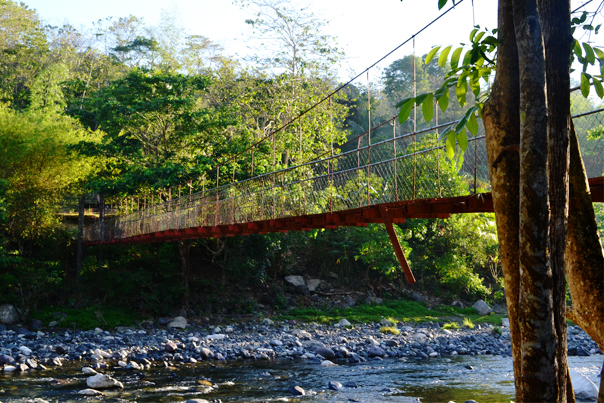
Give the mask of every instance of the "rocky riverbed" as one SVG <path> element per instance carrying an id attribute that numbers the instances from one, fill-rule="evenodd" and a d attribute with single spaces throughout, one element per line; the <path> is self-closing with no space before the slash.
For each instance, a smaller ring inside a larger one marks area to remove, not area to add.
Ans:
<path id="1" fill-rule="evenodd" d="M 505 327 L 477 326 L 473 329 L 444 329 L 440 323 L 407 324 L 403 323 L 394 324 L 385 319 L 381 323 L 352 325 L 345 319 L 334 325 L 298 324 L 293 321 L 277 322 L 267 319 L 220 326 L 208 326 L 190 325 L 185 318 L 179 317 L 168 322 L 165 328 L 144 329 L 122 328 L 112 331 L 98 329 L 87 331 L 48 329 L 32 331 L 20 326 L 0 327 L 0 370 L 5 374 L 55 370 L 66 364 L 80 362 L 87 379 L 85 387 L 79 392 L 84 395 L 101 394 L 103 390 L 124 387 L 119 380 L 103 373 L 110 371 L 135 372 L 139 373 L 159 367 L 164 368 L 207 361 L 212 363 L 241 360 L 303 360 L 307 363 L 323 367 L 334 366 L 338 363 L 357 364 L 368 362 L 378 364 L 389 357 L 401 360 L 436 360 L 448 357 L 465 356 L 507 356 L 511 355 L 509 330 Z M 587 356 L 601 353 L 594 342 L 579 327 L 569 327 L 568 335 L 569 355 Z M 290 395 L 305 395 L 304 387 L 292 383 L 288 388 Z M 350 388 L 356 385 L 334 381 L 328 387 L 332 389 Z"/>

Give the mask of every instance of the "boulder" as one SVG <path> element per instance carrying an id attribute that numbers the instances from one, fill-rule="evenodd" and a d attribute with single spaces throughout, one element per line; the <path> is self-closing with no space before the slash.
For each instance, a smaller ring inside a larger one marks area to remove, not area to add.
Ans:
<path id="1" fill-rule="evenodd" d="M 293 331 L 292 329 L 292 334 L 297 337 L 301 339 L 311 339 L 311 334 L 306 331 L 299 329 L 294 329 Z"/>
<path id="2" fill-rule="evenodd" d="M 266 326 L 270 326 L 274 325 L 274 323 L 271 319 L 265 318 L 262 322 L 262 324 Z"/>
<path id="3" fill-rule="evenodd" d="M 342 388 L 342 384 L 336 381 L 330 381 L 328 385 L 329 389 L 336 390 L 338 390 Z"/>
<path id="4" fill-rule="evenodd" d="M 457 300 L 451 303 L 452 308 L 453 307 L 459 308 L 464 310 L 465 306 L 461 301 Z"/>
<path id="5" fill-rule="evenodd" d="M 306 284 L 307 287 L 310 292 L 315 292 L 320 284 L 322 280 L 318 279 L 311 279 L 307 281 Z"/>
<path id="6" fill-rule="evenodd" d="M 296 385 L 289 388 L 288 390 L 292 395 L 297 396 L 304 396 L 305 394 L 305 393 L 304 389 L 299 386 Z"/>
<path id="7" fill-rule="evenodd" d="M 385 318 L 381 320 L 380 323 L 381 326 L 390 327 L 394 326 L 395 324 L 394 322 L 386 318 Z"/>
<path id="8" fill-rule="evenodd" d="M 371 346 L 368 351 L 368 355 L 371 357 L 382 357 L 386 354 L 385 353 L 380 347 L 376 346 Z"/>
<path id="9" fill-rule="evenodd" d="M 338 323 L 339 326 L 342 327 L 351 326 L 351 324 L 348 320 L 344 318 L 345 319 L 341 319 Z"/>
<path id="10" fill-rule="evenodd" d="M 484 300 L 478 300 L 472 307 L 478 311 L 479 315 L 483 316 L 491 314 L 493 311 L 487 304 Z"/>
<path id="11" fill-rule="evenodd" d="M 86 383 L 89 388 L 96 389 L 122 388 L 124 387 L 122 383 L 111 377 L 107 375 L 103 374 L 97 374 L 93 376 L 86 379 Z"/>
<path id="12" fill-rule="evenodd" d="M 301 276 L 297 276 L 291 275 L 285 277 L 285 282 L 289 285 L 295 288 L 302 286 L 303 287 L 307 287 L 307 285 L 303 277 Z"/>
<path id="13" fill-rule="evenodd" d="M 502 318 L 501 321 L 502 319 L 502 324 L 504 327 L 508 327 L 509 329 L 510 323 L 509 318 Z"/>
<path id="14" fill-rule="evenodd" d="M 0 323 L 9 325 L 15 323 L 19 320 L 19 316 L 17 311 L 14 306 L 8 304 L 0 305 Z"/>
<path id="15" fill-rule="evenodd" d="M 201 355 L 203 359 L 212 359 L 214 358 L 214 354 L 210 349 L 203 347 L 200 350 L 200 355 Z"/>
<path id="16" fill-rule="evenodd" d="M 39 330 L 43 328 L 43 323 L 41 320 L 37 319 L 33 319 L 30 321 L 31 327 L 35 330 Z"/>
<path id="17" fill-rule="evenodd" d="M 318 354 L 327 359 L 331 359 L 335 358 L 335 353 L 329 348 L 323 347 L 319 347 L 314 350 L 315 355 L 316 354 Z"/>
<path id="18" fill-rule="evenodd" d="M 188 324 L 187 319 L 181 316 L 178 316 L 168 323 L 168 328 L 170 328 L 185 329 Z"/>
<path id="19" fill-rule="evenodd" d="M 12 357 L 8 355 L 4 354 L 0 354 L 0 364 L 12 365 L 15 363 L 15 359 Z"/>

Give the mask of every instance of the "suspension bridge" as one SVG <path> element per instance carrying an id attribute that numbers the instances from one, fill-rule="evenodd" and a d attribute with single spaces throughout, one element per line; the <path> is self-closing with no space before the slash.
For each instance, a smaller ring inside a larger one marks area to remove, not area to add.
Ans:
<path id="1" fill-rule="evenodd" d="M 216 167 L 214 183 L 229 182 L 206 190 L 205 178 L 200 190 L 183 195 L 181 186 L 158 203 L 150 197 L 131 198 L 129 206 L 120 208 L 121 214 L 111 218 L 105 218 L 106 205 L 102 205 L 99 221 L 84 228 L 84 243 L 90 245 L 162 242 L 196 238 L 209 238 L 318 229 L 333 229 L 344 226 L 366 226 L 371 223 L 381 223 L 385 225 L 407 280 L 415 282 L 393 228 L 394 224 L 404 223 L 406 219 L 429 218 L 448 218 L 451 214 L 493 212 L 484 129 L 480 128 L 477 135 L 469 139 L 463 158 L 449 159 L 445 156 L 445 146 L 437 140 L 439 132 L 458 122 L 439 123 L 437 113 L 435 121 L 423 129 L 418 129 L 414 119 L 414 128 L 406 133 L 393 118 L 373 127 L 369 118 L 369 129 L 364 133 L 310 161 L 260 175 L 254 175 L 254 156 L 259 154 L 258 146 L 266 139 L 273 142 L 273 167 L 275 167 L 275 142 L 279 129 L 246 150 L 247 160 L 251 160 L 251 178 L 237 181 L 234 168 L 228 178 L 221 177 L 220 164 Z M 594 131 L 603 131 L 604 109 L 596 109 L 573 117 L 590 186 L 593 201 L 604 202 L 604 134 L 593 136 Z M 341 86 L 318 103 L 331 102 L 331 95 L 345 87 Z M 245 156 L 241 153 L 231 161 L 234 167 Z M 284 126 L 290 125 L 312 110 L 314 106 Z"/>

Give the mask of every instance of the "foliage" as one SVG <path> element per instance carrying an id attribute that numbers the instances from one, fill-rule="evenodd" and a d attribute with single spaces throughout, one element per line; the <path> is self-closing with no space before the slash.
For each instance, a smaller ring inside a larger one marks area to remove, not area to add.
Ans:
<path id="1" fill-rule="evenodd" d="M 462 322 L 463 326 L 469 329 L 474 329 L 475 326 L 471 319 L 464 317 Z"/>
<path id="2" fill-rule="evenodd" d="M 399 335 L 400 333 L 400 332 L 397 328 L 393 326 L 389 327 L 385 327 L 385 326 L 380 328 L 380 332 L 386 334 L 384 333 L 389 333 L 395 335 Z"/>
<path id="3" fill-rule="evenodd" d="M 31 316 L 40 320 L 47 325 L 53 321 L 59 322 L 58 328 L 76 328 L 82 330 L 89 330 L 99 328 L 108 330 L 113 329 L 118 326 L 134 326 L 143 319 L 138 314 L 119 308 L 111 308 L 103 306 L 94 305 L 79 309 L 57 306 L 48 306 Z"/>

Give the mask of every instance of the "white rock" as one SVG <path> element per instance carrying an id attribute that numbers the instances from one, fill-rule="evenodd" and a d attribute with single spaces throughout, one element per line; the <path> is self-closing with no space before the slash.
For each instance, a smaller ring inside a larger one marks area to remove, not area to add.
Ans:
<path id="1" fill-rule="evenodd" d="M 227 328 L 226 326 L 225 333 L 228 333 L 226 334 L 231 333 L 234 331 L 233 327 L 229 326 Z"/>
<path id="2" fill-rule="evenodd" d="M 100 361 L 103 360 L 103 357 L 98 354 L 95 353 L 91 355 L 91 358 L 96 361 Z"/>
<path id="3" fill-rule="evenodd" d="M 93 389 L 123 388 L 124 387 L 122 383 L 111 377 L 107 375 L 102 374 L 98 374 L 91 377 L 87 378 L 87 386 Z"/>
<path id="4" fill-rule="evenodd" d="M 225 338 L 227 336 L 224 334 L 215 334 L 211 335 L 207 335 L 205 338 L 208 340 L 221 340 Z"/>
<path id="5" fill-rule="evenodd" d="M 312 292 L 316 291 L 317 287 L 320 285 L 321 281 L 320 279 L 309 279 L 306 283 L 307 286 L 309 291 Z"/>
<path id="6" fill-rule="evenodd" d="M 217 327 L 214 328 L 213 332 L 214 334 L 218 334 L 222 332 L 222 329 L 221 328 L 217 326 Z"/>
<path id="7" fill-rule="evenodd" d="M 112 358 L 112 354 L 103 350 L 99 349 L 96 349 L 94 352 L 99 355 L 105 359 L 109 359 Z"/>
<path id="8" fill-rule="evenodd" d="M 14 323 L 19 320 L 19 316 L 17 310 L 13 305 L 5 304 L 0 306 L 0 323 L 9 325 Z"/>
<path id="9" fill-rule="evenodd" d="M 102 392 L 94 389 L 85 389 L 78 392 L 79 395 L 90 396 L 97 396 L 106 395 Z"/>
<path id="10" fill-rule="evenodd" d="M 263 325 L 269 326 L 274 325 L 274 323 L 271 319 L 265 318 L 262 322 Z"/>
<path id="11" fill-rule="evenodd" d="M 5 371 L 3 372 L 14 372 L 16 369 L 16 367 L 11 365 L 6 365 L 3 370 Z"/>
<path id="12" fill-rule="evenodd" d="M 472 307 L 478 311 L 479 315 L 484 316 L 489 314 L 493 312 L 493 310 L 488 306 L 484 300 L 478 300 Z"/>
<path id="13" fill-rule="evenodd" d="M 438 353 L 437 352 L 433 352 L 428 355 L 431 357 L 438 357 Z"/>
<path id="14" fill-rule="evenodd" d="M 125 368 L 128 364 L 125 362 L 120 360 L 119 362 L 118 360 L 118 365 L 123 368 Z"/>
<path id="15" fill-rule="evenodd" d="M 351 326 L 351 324 L 348 320 L 344 318 L 345 319 L 341 319 L 338 323 L 341 327 L 350 326 Z"/>
<path id="16" fill-rule="evenodd" d="M 509 318 L 503 318 L 501 319 L 502 321 L 502 325 L 506 327 L 509 327 L 510 325 Z"/>
<path id="17" fill-rule="evenodd" d="M 94 332 L 97 334 L 102 334 L 103 332 L 103 330 L 97 327 L 97 328 L 94 329 Z"/>
<path id="18" fill-rule="evenodd" d="M 598 397 L 598 389 L 595 384 L 582 374 L 574 369 L 569 370 L 573 388 L 576 398 L 584 400 L 591 400 L 595 401 Z"/>
<path id="19" fill-rule="evenodd" d="M 256 351 L 260 353 L 273 353 L 274 351 L 274 350 L 266 348 L 257 348 Z"/>
<path id="20" fill-rule="evenodd" d="M 19 349 L 19 350 L 23 355 L 28 356 L 32 353 L 32 350 L 25 346 L 21 346 Z"/>
<path id="21" fill-rule="evenodd" d="M 181 316 L 179 316 L 175 318 L 167 325 L 169 329 L 170 328 L 185 329 L 188 324 L 187 319 Z"/>
<path id="22" fill-rule="evenodd" d="M 442 333 L 449 335 L 450 335 L 454 332 L 449 331 L 451 330 L 446 329 L 442 329 Z"/>
<path id="23" fill-rule="evenodd" d="M 281 346 L 284 344 L 279 340 L 275 339 L 268 342 L 273 346 Z"/>
<path id="24" fill-rule="evenodd" d="M 312 338 L 311 334 L 306 331 L 299 329 L 294 329 L 293 331 L 292 329 L 292 334 L 297 337 L 301 339 L 310 339 Z"/>
<path id="25" fill-rule="evenodd" d="M 336 366 L 338 365 L 328 360 L 325 360 L 321 362 L 321 366 L 327 367 L 332 366 Z"/>
<path id="26" fill-rule="evenodd" d="M 291 286 L 293 287 L 297 287 L 302 286 L 302 287 L 306 286 L 306 282 L 302 276 L 297 276 L 291 275 L 285 277 L 285 282 Z"/>
<path id="27" fill-rule="evenodd" d="M 426 334 L 417 332 L 413 336 L 413 338 L 417 341 L 425 341 L 427 337 Z"/>
<path id="28" fill-rule="evenodd" d="M 84 374 L 93 375 L 97 374 L 97 371 L 90 367 L 83 367 L 81 370 Z"/>

